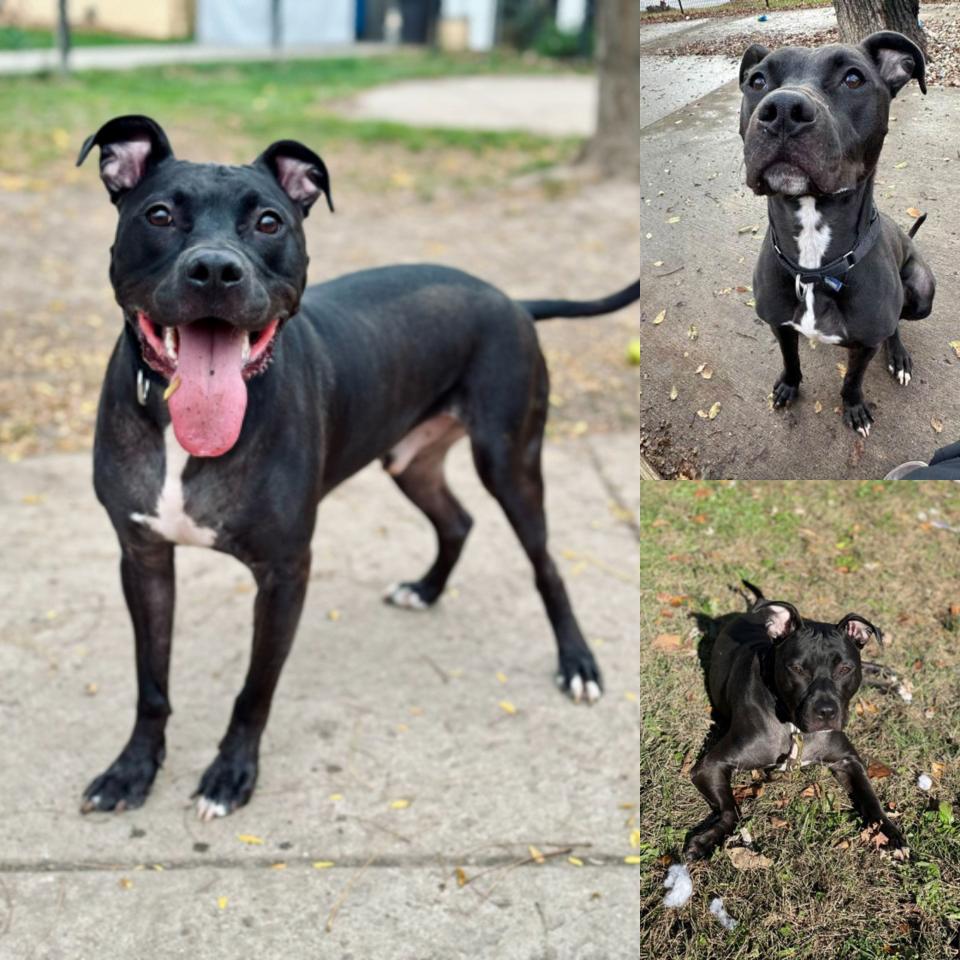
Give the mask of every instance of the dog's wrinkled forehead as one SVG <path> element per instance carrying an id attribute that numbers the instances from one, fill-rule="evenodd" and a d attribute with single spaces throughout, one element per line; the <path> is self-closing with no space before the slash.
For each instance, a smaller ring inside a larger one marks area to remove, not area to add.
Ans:
<path id="1" fill-rule="evenodd" d="M 762 71 L 778 86 L 788 85 L 792 86 L 829 87 L 834 85 L 839 71 L 854 68 L 871 75 L 879 81 L 880 77 L 873 62 L 860 47 L 840 44 L 832 44 L 817 48 L 795 47 L 784 47 L 770 53 L 749 72 Z"/>
<path id="2" fill-rule="evenodd" d="M 780 656 L 790 658 L 809 652 L 820 654 L 835 653 L 859 657 L 859 650 L 851 636 L 839 625 L 805 620 L 795 631 L 786 635 L 778 646 Z"/>

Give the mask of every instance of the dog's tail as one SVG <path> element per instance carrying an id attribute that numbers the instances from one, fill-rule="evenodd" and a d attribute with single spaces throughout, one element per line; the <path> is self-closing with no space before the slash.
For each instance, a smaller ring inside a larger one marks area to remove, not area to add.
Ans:
<path id="1" fill-rule="evenodd" d="M 640 281 L 639 279 L 627 287 L 606 297 L 591 301 L 551 300 L 522 300 L 517 302 L 532 316 L 535 321 L 558 318 L 590 317 L 614 312 L 635 302 L 640 297 Z"/>
<path id="2" fill-rule="evenodd" d="M 913 238 L 925 221 L 927 217 L 927 213 L 922 213 L 914 222 L 908 232 L 908 237 Z"/>

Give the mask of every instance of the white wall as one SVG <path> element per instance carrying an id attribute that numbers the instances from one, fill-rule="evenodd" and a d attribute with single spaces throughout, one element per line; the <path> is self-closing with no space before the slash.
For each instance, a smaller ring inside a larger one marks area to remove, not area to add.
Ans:
<path id="1" fill-rule="evenodd" d="M 467 18 L 469 22 L 469 34 L 468 45 L 471 50 L 482 51 L 491 49 L 494 45 L 497 7 L 497 0 L 443 0 L 441 11 L 443 18 Z"/>
<path id="2" fill-rule="evenodd" d="M 557 8 L 556 20 L 557 28 L 563 32 L 578 34 L 582 28 L 586 15 L 586 0 L 559 0 Z"/>
<path id="3" fill-rule="evenodd" d="M 271 40 L 270 0 L 197 0 L 197 39 L 200 43 L 231 46 L 266 46 Z M 313 44 L 340 44 L 352 42 L 355 37 L 355 0 L 282 0 L 281 9 L 282 43 L 286 46 Z"/>

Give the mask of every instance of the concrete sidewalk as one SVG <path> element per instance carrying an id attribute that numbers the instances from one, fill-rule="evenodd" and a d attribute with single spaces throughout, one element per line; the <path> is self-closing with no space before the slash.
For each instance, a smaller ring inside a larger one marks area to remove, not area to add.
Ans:
<path id="1" fill-rule="evenodd" d="M 321 507 L 311 588 L 296 645 L 282 680 L 264 742 L 259 787 L 250 806 L 214 824 L 197 823 L 189 796 L 214 754 L 246 665 L 253 590 L 250 574 L 228 558 L 197 549 L 178 550 L 179 595 L 167 761 L 144 808 L 119 815 L 78 815 L 81 789 L 113 758 L 130 730 L 134 698 L 131 631 L 121 596 L 115 538 L 91 491 L 89 456 L 58 456 L 0 465 L 0 712 L 5 752 L 0 789 L 0 956 L 56 958 L 205 957 L 313 957 L 361 960 L 634 960 L 639 940 L 638 867 L 625 863 L 638 795 L 638 552 L 629 516 L 639 497 L 636 436 L 612 435 L 547 447 L 546 472 L 552 547 L 605 674 L 607 696 L 593 709 L 571 705 L 553 686 L 554 646 L 527 563 L 496 505 L 478 485 L 464 444 L 452 454 L 451 482 L 477 521 L 449 593 L 434 610 L 423 614 L 387 608 L 378 599 L 387 582 L 419 573 L 433 555 L 432 535 L 426 522 L 373 466 L 335 492 Z M 547 855 L 569 848 L 581 867 L 561 855 L 519 867 L 531 844 Z"/>

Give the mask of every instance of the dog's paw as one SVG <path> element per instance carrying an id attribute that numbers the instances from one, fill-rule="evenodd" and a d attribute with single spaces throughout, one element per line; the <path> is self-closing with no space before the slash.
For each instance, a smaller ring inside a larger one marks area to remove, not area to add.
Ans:
<path id="1" fill-rule="evenodd" d="M 773 404 L 774 408 L 784 407 L 796 400 L 799 395 L 799 385 L 794 385 L 786 381 L 785 376 L 782 375 L 775 383 L 773 389 Z"/>
<path id="2" fill-rule="evenodd" d="M 903 386 L 908 385 L 912 378 L 912 360 L 910 354 L 900 345 L 891 348 L 888 343 L 886 350 L 888 372 Z"/>
<path id="3" fill-rule="evenodd" d="M 585 702 L 592 705 L 601 698 L 603 690 L 599 669 L 593 656 L 589 649 L 584 649 L 561 655 L 556 681 L 559 688 L 568 694 L 575 703 Z"/>
<path id="4" fill-rule="evenodd" d="M 80 812 L 107 811 L 120 812 L 142 806 L 148 794 L 160 765 L 160 760 L 144 754 L 133 756 L 121 755 L 105 772 L 94 779 L 84 791 Z"/>
<path id="5" fill-rule="evenodd" d="M 878 832 L 886 838 L 886 844 L 880 844 L 880 849 L 891 854 L 897 860 L 909 860 L 909 848 L 907 840 L 899 829 L 890 820 L 885 818 L 876 825 Z"/>
<path id="6" fill-rule="evenodd" d="M 873 418 L 865 402 L 859 402 L 861 403 L 851 404 L 844 403 L 843 412 L 843 416 L 845 424 L 865 438 L 869 436 L 871 426 L 873 422 Z"/>
<path id="7" fill-rule="evenodd" d="M 220 754 L 203 775 L 193 796 L 197 798 L 197 815 L 199 819 L 206 821 L 225 816 L 249 802 L 257 780 L 258 764 L 256 756 L 251 757 L 240 753 L 226 755 Z"/>
<path id="8" fill-rule="evenodd" d="M 424 611 L 428 609 L 437 599 L 439 593 L 433 594 L 425 588 L 421 582 L 403 582 L 393 584 L 383 593 L 383 601 L 389 605 L 404 609 Z"/>
<path id="9" fill-rule="evenodd" d="M 714 830 L 708 828 L 690 837 L 687 841 L 684 848 L 684 857 L 687 862 L 692 862 L 709 859 L 712 855 L 721 839 L 723 834 L 717 836 Z"/>

